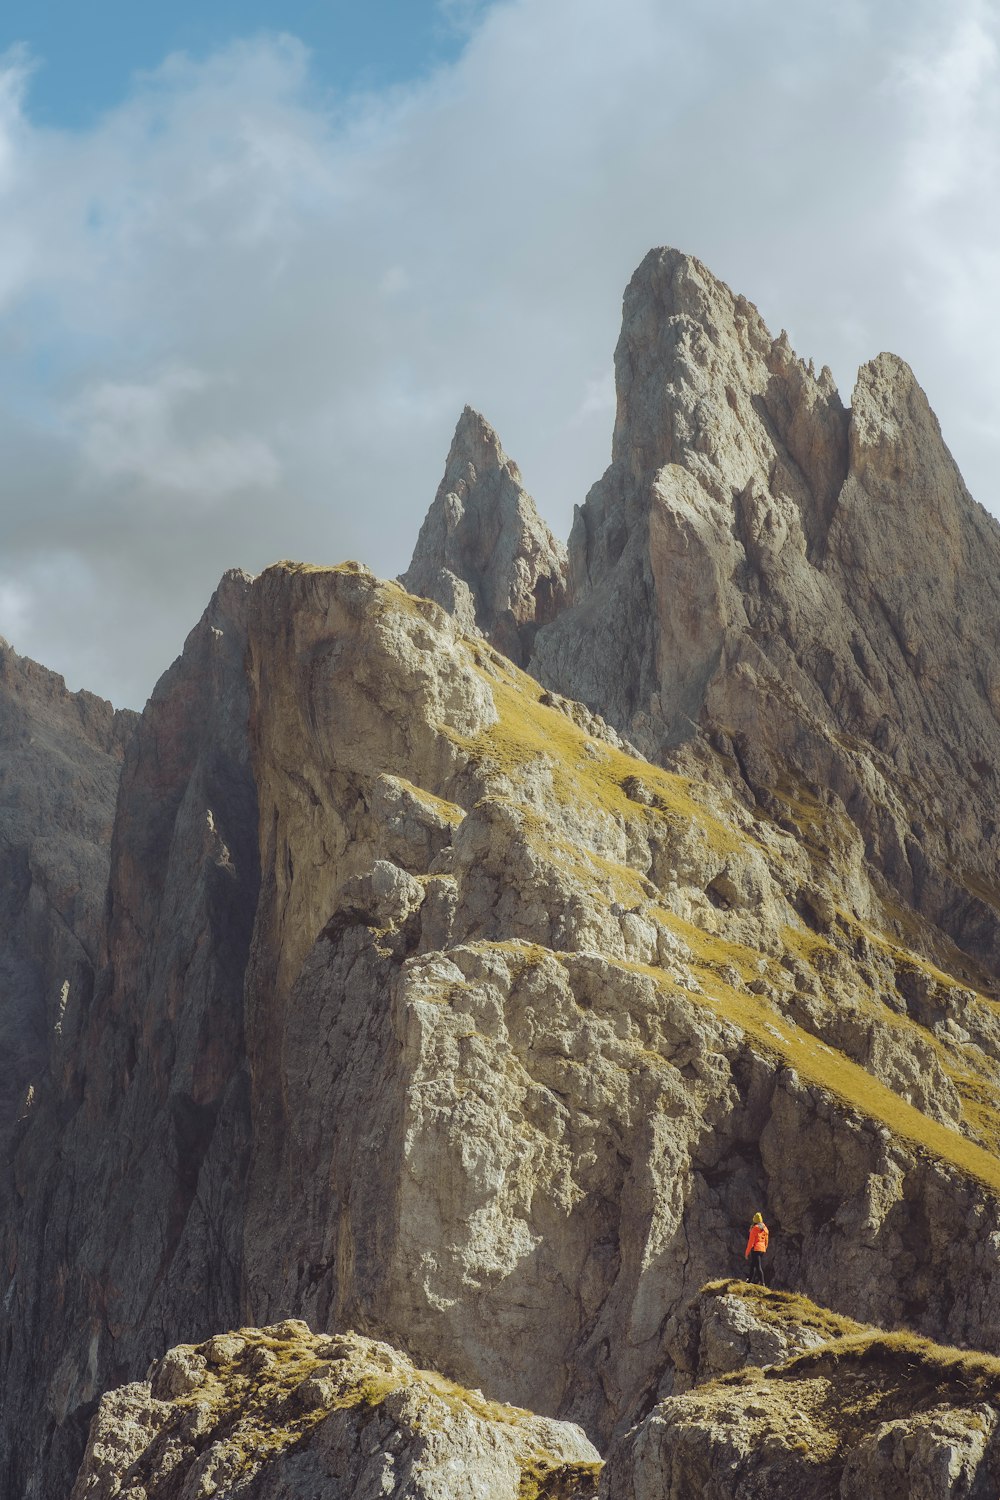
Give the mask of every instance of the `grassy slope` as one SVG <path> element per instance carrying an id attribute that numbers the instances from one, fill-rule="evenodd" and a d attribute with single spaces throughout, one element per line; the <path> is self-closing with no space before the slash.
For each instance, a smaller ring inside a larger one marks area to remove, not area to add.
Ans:
<path id="1" fill-rule="evenodd" d="M 825 1341 L 776 1365 L 738 1370 L 702 1384 L 675 1402 L 688 1405 L 693 1420 L 717 1420 L 721 1412 L 738 1419 L 758 1452 L 767 1451 L 779 1462 L 783 1454 L 800 1455 L 807 1466 L 802 1480 L 818 1467 L 838 1475 L 851 1449 L 877 1433 L 883 1423 L 950 1411 L 960 1430 L 983 1426 L 983 1406 L 1000 1402 L 1000 1359 L 990 1355 L 940 1345 L 906 1331 L 893 1332 L 854 1323 L 800 1297 L 728 1281 L 710 1283 L 702 1289 L 702 1296 L 737 1296 L 746 1302 L 760 1323 L 796 1325 L 816 1330 Z"/>
<path id="2" fill-rule="evenodd" d="M 698 839 L 706 851 L 723 858 L 750 845 L 764 851 L 751 827 L 721 817 L 697 782 L 639 759 L 590 733 L 557 707 L 549 706 L 540 685 L 481 640 L 465 640 L 460 646 L 493 694 L 500 721 L 476 739 L 465 739 L 448 726 L 441 729 L 483 774 L 518 779 L 533 762 L 549 776 L 554 800 L 599 823 L 662 825 Z M 774 957 L 702 929 L 660 905 L 655 915 L 693 950 L 700 991 L 691 990 L 688 997 L 744 1032 L 758 1049 L 792 1066 L 804 1079 L 829 1091 L 847 1106 L 886 1126 L 894 1135 L 1000 1193 L 1000 1163 L 984 1145 L 932 1119 L 898 1097 L 862 1067 L 783 1015 L 770 1000 L 735 987 L 724 975 L 729 966 L 744 978 L 774 970 Z M 658 895 L 645 874 L 580 844 L 554 839 L 537 807 L 521 806 L 524 823 L 540 854 L 578 879 L 592 895 L 626 905 L 648 903 Z M 935 1049 L 965 1102 L 965 1121 L 971 1133 L 990 1146 L 1000 1145 L 1000 1099 L 990 1079 L 961 1068 L 928 1030 L 892 1012 L 859 980 L 862 997 L 879 1024 L 910 1031 Z M 829 812 L 805 789 L 784 784 L 774 790 L 799 831 L 800 842 L 822 857 L 830 850 L 821 826 Z M 880 932 L 841 912 L 845 927 L 928 975 L 936 985 L 957 988 L 960 982 L 919 953 L 902 945 L 896 933 Z M 411 597 L 395 583 L 377 583 L 378 610 L 428 621 L 439 613 L 435 606 Z M 808 961 L 829 944 L 805 928 L 785 930 L 789 948 Z M 289 572 L 363 574 L 355 563 L 328 569 L 282 564 Z M 656 969 L 643 970 L 676 993 L 677 981 Z M 412 788 L 444 809 L 433 788 Z"/>
<path id="3" fill-rule="evenodd" d="M 450 734 L 476 764 L 508 776 L 518 774 L 533 758 L 547 767 L 556 801 L 612 820 L 686 824 L 714 853 L 723 855 L 755 842 L 751 833 L 727 823 L 703 801 L 697 783 L 636 758 L 588 734 L 559 709 L 547 706 L 538 684 L 480 642 L 466 642 L 501 714 L 498 724 L 472 742 Z M 909 1105 L 865 1069 L 782 1015 L 768 999 L 734 987 L 720 973 L 729 965 L 747 979 L 774 965 L 774 960 L 752 948 L 709 933 L 660 906 L 655 914 L 692 948 L 702 993 L 690 992 L 690 999 L 742 1030 L 759 1050 L 793 1066 L 802 1078 L 829 1091 L 849 1107 L 887 1127 L 892 1134 L 977 1180 L 1000 1195 L 1000 1163 L 988 1149 Z M 609 898 L 625 903 L 648 901 L 653 891 L 642 873 L 580 847 L 539 834 L 550 860 L 563 865 L 590 887 L 596 883 Z M 958 986 L 956 981 L 920 954 L 902 947 L 896 939 L 868 927 L 869 937 L 943 986 Z M 937 1049 L 950 1076 L 956 1077 L 955 1063 L 927 1029 L 889 1010 L 872 996 L 881 1024 L 912 1032 Z M 978 1135 L 1000 1141 L 1000 1100 L 987 1090 L 976 1102 Z M 787 931 L 787 939 L 806 954 L 831 945 L 807 930 Z M 656 969 L 642 970 L 676 994 L 677 982 Z M 643 806 L 625 789 L 639 784 L 650 801 Z M 967 1076 L 958 1070 L 957 1079 L 968 1096 Z"/>

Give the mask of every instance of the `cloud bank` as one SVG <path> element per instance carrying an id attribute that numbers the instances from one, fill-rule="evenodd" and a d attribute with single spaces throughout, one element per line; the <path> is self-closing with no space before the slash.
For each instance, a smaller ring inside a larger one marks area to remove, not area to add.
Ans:
<path id="1" fill-rule="evenodd" d="M 47 131 L 31 120 L 31 58 L 12 51 L 0 66 L 0 436 L 0 630 L 16 647 L 119 703 L 141 704 L 229 565 L 256 571 L 280 556 L 332 562 L 356 556 L 386 575 L 405 567 L 463 402 L 479 406 L 496 426 L 551 525 L 565 537 L 573 508 L 608 461 L 613 407 L 611 363 L 625 282 L 648 248 L 668 242 L 694 253 L 758 305 L 774 331 L 786 326 L 799 353 L 831 365 L 847 400 L 858 364 L 889 347 L 912 362 L 977 499 L 998 509 L 1000 275 L 1000 42 L 995 9 L 981 0 L 778 4 L 768 0 L 710 0 L 696 8 L 649 0 L 504 0 L 462 10 L 468 38 L 457 62 L 408 88 L 344 98 L 323 93 L 301 41 L 281 34 L 244 39 L 208 59 L 168 58 L 86 133 Z"/>

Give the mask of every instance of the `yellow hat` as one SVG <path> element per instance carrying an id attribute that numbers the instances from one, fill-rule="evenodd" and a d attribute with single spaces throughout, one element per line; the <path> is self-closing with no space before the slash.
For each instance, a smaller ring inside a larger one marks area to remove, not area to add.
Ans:
<path id="1" fill-rule="evenodd" d="M 754 1215 L 753 1219 L 753 1223 L 758 1224 L 763 1223 L 762 1215 L 759 1212 Z"/>

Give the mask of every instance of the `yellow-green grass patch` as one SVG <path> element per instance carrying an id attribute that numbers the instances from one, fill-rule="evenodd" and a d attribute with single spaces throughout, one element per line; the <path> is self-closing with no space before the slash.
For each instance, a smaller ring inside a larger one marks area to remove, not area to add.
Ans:
<path id="1" fill-rule="evenodd" d="M 912 1375 L 917 1373 L 936 1383 L 946 1382 L 957 1387 L 968 1401 L 987 1399 L 996 1400 L 1000 1395 L 1000 1358 L 983 1352 L 939 1345 L 907 1330 L 862 1329 L 831 1340 L 824 1344 L 797 1354 L 776 1368 L 775 1373 L 782 1376 L 811 1372 L 822 1366 L 851 1364 L 861 1366 L 886 1363 L 901 1366 Z"/>
<path id="2" fill-rule="evenodd" d="M 885 1005 L 876 992 L 863 990 L 860 985 L 854 996 L 858 1010 L 876 1025 L 904 1040 L 915 1039 L 935 1053 L 944 1073 L 954 1085 L 962 1102 L 964 1119 L 971 1135 L 990 1154 L 1000 1154 L 1000 1105 L 993 1072 L 978 1074 L 966 1066 L 956 1065 L 955 1046 L 949 1047 L 928 1028 Z M 755 978 L 770 978 L 776 991 L 782 988 L 776 963 L 757 951 L 708 933 L 659 907 L 655 915 L 688 943 L 694 957 L 693 970 L 709 990 L 722 979 L 720 972 L 725 966 L 733 966 L 746 983 Z M 789 948 L 810 963 L 818 950 L 833 948 L 823 939 L 785 927 L 781 935 Z M 815 1045 L 826 1048 L 825 1056 L 844 1056 L 834 1045 L 816 1037 Z M 767 996 L 756 999 L 763 1012 L 767 1005 Z M 936 978 L 937 971 L 926 963 L 922 967 Z M 775 1008 L 773 1024 L 777 1025 L 782 1013 Z M 801 1027 L 802 1035 L 812 1036 L 810 1029 Z M 762 957 L 768 967 L 761 972 L 760 963 Z M 899 949 L 908 961 L 912 956 Z M 836 1000 L 828 999 L 832 1009 Z"/>
<path id="3" fill-rule="evenodd" d="M 458 825 L 465 818 L 465 809 L 402 777 L 395 777 L 415 799 L 436 813 L 453 827 Z"/>
<path id="4" fill-rule="evenodd" d="M 764 1054 L 791 1066 L 806 1083 L 820 1087 L 843 1105 L 884 1126 L 895 1137 L 921 1152 L 979 1181 L 992 1192 L 1000 1195 L 1000 1162 L 986 1149 L 907 1103 L 869 1072 L 777 1011 L 765 998 L 736 989 L 719 975 L 720 960 L 739 968 L 740 947 L 720 939 L 711 963 L 699 959 L 697 949 L 691 968 L 703 991 L 690 990 L 659 967 L 606 957 L 609 967 L 648 977 L 660 991 L 710 1010 L 722 1022 L 736 1026 Z M 668 1061 L 645 1047 L 630 1046 L 646 1067 L 654 1063 L 668 1065 Z M 706 936 L 674 916 L 675 930 L 694 937 Z M 532 949 L 548 957 L 575 957 L 551 952 L 547 949 Z M 743 949 L 744 968 L 751 950 Z M 505 949 L 505 944 L 477 944 Z"/>
<path id="5" fill-rule="evenodd" d="M 739 849 L 750 836 L 739 835 L 706 809 L 695 796 L 693 781 L 638 759 L 587 733 L 559 710 L 541 702 L 542 691 L 535 681 L 511 665 L 493 660 L 494 671 L 486 672 L 481 665 L 476 668 L 491 691 L 499 720 L 477 737 L 463 737 L 450 727 L 443 731 L 479 763 L 491 762 L 502 772 L 512 776 L 533 758 L 542 758 L 549 765 L 556 797 L 564 804 L 590 806 L 619 820 L 646 821 L 672 816 L 697 825 L 713 849 L 726 854 Z M 622 784 L 631 777 L 644 784 L 653 801 L 649 807 L 630 798 Z"/>
<path id="6" fill-rule="evenodd" d="M 717 1280 L 705 1284 L 700 1290 L 700 1295 L 707 1297 L 733 1296 L 751 1305 L 755 1316 L 761 1322 L 775 1326 L 795 1325 L 815 1332 L 830 1340 L 872 1331 L 870 1326 L 836 1313 L 813 1302 L 804 1295 L 760 1287 L 734 1278 Z"/>
<path id="7" fill-rule="evenodd" d="M 752 994 L 737 991 L 708 966 L 695 969 L 705 993 L 690 995 L 695 1003 L 708 1006 L 721 1019 L 737 1025 L 766 1052 L 781 1059 L 796 1070 L 803 1079 L 826 1090 L 842 1102 L 887 1127 L 892 1134 L 981 1182 L 995 1194 L 1000 1194 L 1000 1163 L 992 1154 L 954 1130 L 934 1120 L 907 1103 L 863 1068 L 774 1010 L 766 1001 Z"/>

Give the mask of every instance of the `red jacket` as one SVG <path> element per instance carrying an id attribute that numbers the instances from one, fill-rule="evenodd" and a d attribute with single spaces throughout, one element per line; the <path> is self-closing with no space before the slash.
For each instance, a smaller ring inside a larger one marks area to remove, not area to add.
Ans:
<path id="1" fill-rule="evenodd" d="M 768 1247 L 769 1232 L 766 1224 L 752 1224 L 750 1229 L 745 1258 L 749 1258 L 751 1251 L 765 1252 Z"/>

